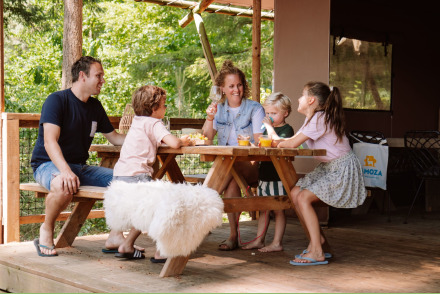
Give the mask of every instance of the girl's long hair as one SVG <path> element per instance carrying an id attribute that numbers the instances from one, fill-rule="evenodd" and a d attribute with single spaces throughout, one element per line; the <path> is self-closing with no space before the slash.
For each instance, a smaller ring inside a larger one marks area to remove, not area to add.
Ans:
<path id="1" fill-rule="evenodd" d="M 342 104 L 342 98 L 339 90 L 336 86 L 330 89 L 330 87 L 324 83 L 320 82 L 308 82 L 304 87 L 308 94 L 308 96 L 315 96 L 318 100 L 319 106 L 315 109 L 315 113 L 323 110 L 324 119 L 327 132 L 327 127 L 334 131 L 337 136 L 338 141 L 343 141 L 342 140 L 345 135 L 345 116 Z"/>

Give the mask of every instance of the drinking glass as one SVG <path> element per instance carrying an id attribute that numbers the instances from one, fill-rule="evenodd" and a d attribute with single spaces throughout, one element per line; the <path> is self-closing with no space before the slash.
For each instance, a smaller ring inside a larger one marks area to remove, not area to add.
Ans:
<path id="1" fill-rule="evenodd" d="M 238 135 L 237 139 L 238 141 L 238 145 L 241 146 L 250 146 L 250 136 L 242 135 Z"/>
<path id="2" fill-rule="evenodd" d="M 259 138 L 259 143 L 260 147 L 271 147 L 272 139 L 267 135 L 261 135 Z"/>
<path id="3" fill-rule="evenodd" d="M 218 103 L 221 99 L 222 97 L 221 88 L 218 86 L 212 86 L 210 91 L 210 95 L 209 97 L 214 103 Z"/>

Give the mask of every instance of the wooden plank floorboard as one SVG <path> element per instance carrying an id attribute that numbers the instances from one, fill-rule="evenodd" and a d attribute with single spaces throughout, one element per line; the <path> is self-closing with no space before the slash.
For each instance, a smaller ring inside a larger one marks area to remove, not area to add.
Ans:
<path id="1" fill-rule="evenodd" d="M 158 278 L 163 265 L 149 262 L 155 251 L 152 240 L 144 234 L 135 243 L 146 248 L 146 260 L 123 261 L 101 251 L 107 235 L 78 237 L 72 247 L 58 249 L 60 256 L 53 258 L 38 257 L 32 242 L 14 243 L 0 246 L 0 289 L 15 292 L 196 292 L 228 293 L 233 292 L 270 292 L 274 293 L 303 292 L 440 292 L 440 213 L 429 213 L 423 219 L 416 214 L 407 225 L 402 224 L 404 214 L 393 215 L 391 223 L 386 222 L 386 215 L 370 214 L 362 216 L 343 216 L 330 221 L 329 228 L 324 230 L 335 253 L 328 265 L 295 267 L 288 264 L 290 260 L 307 246 L 308 241 L 297 220 L 289 218 L 284 239 L 284 252 L 262 253 L 255 250 L 237 250 L 224 252 L 217 250 L 218 244 L 228 236 L 229 229 L 227 224 L 209 234 L 198 250 L 190 258 L 183 275 L 176 277 Z M 255 238 L 257 221 L 239 223 L 242 242 L 248 242 Z M 267 243 L 272 242 L 274 225 L 271 221 L 266 238 Z"/>

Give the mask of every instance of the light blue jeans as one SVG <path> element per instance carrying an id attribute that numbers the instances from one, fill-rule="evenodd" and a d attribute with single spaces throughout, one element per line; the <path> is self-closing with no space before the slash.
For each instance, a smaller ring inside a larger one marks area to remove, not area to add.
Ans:
<path id="1" fill-rule="evenodd" d="M 80 181 L 80 185 L 85 186 L 89 186 L 108 187 L 113 178 L 113 169 L 102 167 L 85 165 L 81 164 L 68 164 L 74 174 L 75 173 L 77 175 Z M 38 183 L 47 189 L 50 190 L 51 181 L 60 174 L 60 172 L 53 162 L 49 161 L 44 163 L 40 165 L 34 173 L 34 177 L 37 183 Z"/>

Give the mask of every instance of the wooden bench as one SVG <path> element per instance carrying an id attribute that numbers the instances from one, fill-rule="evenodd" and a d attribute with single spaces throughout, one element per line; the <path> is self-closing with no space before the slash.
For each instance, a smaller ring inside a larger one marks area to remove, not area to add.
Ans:
<path id="1" fill-rule="evenodd" d="M 58 235 L 55 241 L 55 247 L 59 248 L 71 246 L 74 240 L 78 234 L 82 226 L 87 218 L 100 218 L 105 217 L 104 210 L 91 210 L 96 201 L 104 199 L 104 194 L 107 189 L 106 187 L 86 186 L 80 186 L 78 192 L 74 196 L 72 202 L 76 202 L 72 212 L 63 212 L 57 220 L 67 220 Z M 36 183 L 20 183 L 20 190 L 34 192 L 36 197 L 46 197 L 49 192 L 47 189 Z M 44 215 L 32 215 L 34 216 L 20 217 L 20 223 L 22 224 L 27 223 L 44 222 Z"/>
<path id="2" fill-rule="evenodd" d="M 198 183 L 203 184 L 204 181 L 207 175 L 208 174 L 194 174 L 192 175 L 184 175 L 185 181 L 190 183 L 194 183 L 196 184 Z"/>
<path id="3" fill-rule="evenodd" d="M 88 186 L 80 186 L 78 192 L 75 194 L 74 199 L 75 202 L 78 202 L 84 199 L 88 199 L 103 200 L 104 198 L 104 192 L 108 189 L 104 187 Z M 49 192 L 46 188 L 37 183 L 20 183 L 20 190 L 27 191 L 35 192 L 35 196 L 39 198 L 46 197 Z"/>

